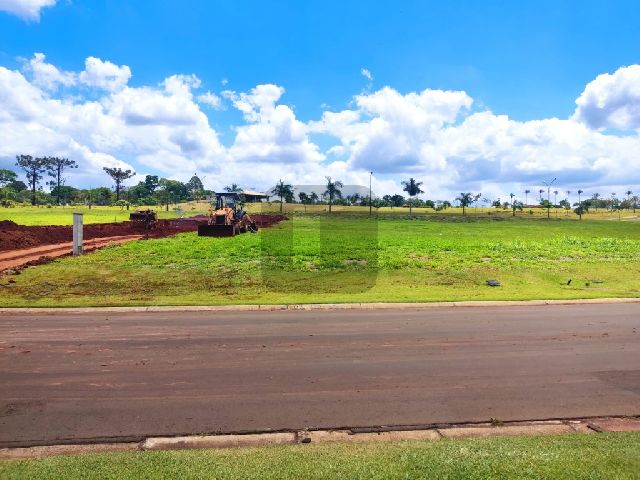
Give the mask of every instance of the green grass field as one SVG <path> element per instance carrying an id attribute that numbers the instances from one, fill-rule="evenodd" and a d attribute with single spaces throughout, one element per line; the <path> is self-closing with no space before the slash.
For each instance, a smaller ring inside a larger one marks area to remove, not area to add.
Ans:
<path id="1" fill-rule="evenodd" d="M 85 224 L 106 223 L 128 221 L 130 213 L 136 209 L 132 208 L 128 210 L 117 207 L 105 207 L 95 206 L 90 209 L 87 207 L 24 207 L 6 208 L 0 209 L 0 220 L 9 220 L 22 225 L 72 225 L 73 221 L 73 213 L 78 212 L 83 213 L 83 221 Z M 167 213 L 164 209 L 155 208 L 158 213 L 158 218 L 175 218 L 177 214 L 172 207 Z M 185 208 L 185 213 L 189 212 Z"/>
<path id="2" fill-rule="evenodd" d="M 197 201 L 171 205 L 168 212 L 164 207 L 133 207 L 128 211 L 120 207 L 107 207 L 95 206 L 90 209 L 86 207 L 44 207 L 20 206 L 13 208 L 0 208 L 0 220 L 10 220 L 22 225 L 72 225 L 72 212 L 83 212 L 85 224 L 96 223 L 121 222 L 127 220 L 130 212 L 137 208 L 151 208 L 157 211 L 159 218 L 174 218 L 180 215 L 188 216 L 207 213 L 210 207 L 210 203 L 203 201 Z M 628 222 L 640 222 L 640 209 L 635 214 L 631 211 L 611 212 L 600 210 L 583 215 L 583 220 L 604 220 Z M 288 215 L 303 214 L 326 214 L 328 209 L 326 205 L 283 204 L 283 213 Z M 470 218 L 511 218 L 512 212 L 508 210 L 491 208 L 469 207 L 466 213 Z M 453 217 L 462 216 L 462 208 L 451 208 L 441 213 L 429 208 L 413 208 L 413 215 L 420 217 Z M 251 213 L 279 213 L 280 207 L 279 203 L 264 203 L 262 204 L 247 204 L 246 209 Z M 377 214 L 401 218 L 408 216 L 408 207 L 384 207 L 373 211 Z M 333 206 L 333 213 L 368 214 L 370 209 L 365 206 Z M 517 212 L 517 217 L 523 219 L 535 219 L 546 218 L 547 210 L 536 208 Z M 576 214 L 559 209 L 550 211 L 551 219 L 578 220 Z"/>
<path id="3" fill-rule="evenodd" d="M 9 479 L 119 479 L 303 479 L 482 479 L 630 479 L 640 478 L 640 433 L 617 434 L 576 434 L 560 436 L 496 437 L 473 439 L 385 443 L 316 445 L 208 450 L 98 454 L 54 457 L 36 460 L 15 460 L 0 462 L 0 478 Z"/>
<path id="4" fill-rule="evenodd" d="M 0 306 L 172 305 L 200 305 L 274 303 L 395 302 L 479 300 L 561 299 L 640 296 L 640 223 L 630 222 L 468 218 L 457 216 L 433 216 L 411 219 L 383 214 L 375 221 L 361 215 L 336 214 L 328 215 L 297 215 L 273 228 L 231 238 L 207 238 L 188 233 L 171 238 L 134 242 L 106 249 L 78 258 L 64 258 L 45 265 L 26 269 L 21 275 L 0 277 Z M 495 288 L 486 286 L 486 279 L 498 279 L 503 285 Z"/>

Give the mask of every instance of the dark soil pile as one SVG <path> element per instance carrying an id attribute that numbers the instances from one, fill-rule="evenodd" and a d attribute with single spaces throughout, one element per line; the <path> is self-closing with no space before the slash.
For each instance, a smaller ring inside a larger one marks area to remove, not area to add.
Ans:
<path id="1" fill-rule="evenodd" d="M 14 250 L 67 242 L 72 242 L 72 226 L 23 226 L 6 220 L 0 222 L 0 251 Z M 119 223 L 91 224 L 85 225 L 83 234 L 85 240 L 108 237 L 138 234 L 145 234 L 144 230 L 128 221 Z M 159 220 L 156 228 L 149 232 L 149 237 L 156 238 L 171 236 L 178 233 L 196 231 L 198 224 L 207 222 L 207 216 L 197 216 L 183 219 Z M 259 227 L 268 227 L 287 218 L 281 215 L 268 215 L 260 214 L 251 216 Z"/>

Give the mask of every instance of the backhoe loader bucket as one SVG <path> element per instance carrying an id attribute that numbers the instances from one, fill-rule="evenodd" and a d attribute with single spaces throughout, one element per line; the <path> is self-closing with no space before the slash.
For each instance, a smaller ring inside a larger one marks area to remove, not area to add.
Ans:
<path id="1" fill-rule="evenodd" d="M 198 226 L 198 236 L 219 237 L 230 237 L 235 235 L 235 225 L 212 225 L 202 224 Z"/>

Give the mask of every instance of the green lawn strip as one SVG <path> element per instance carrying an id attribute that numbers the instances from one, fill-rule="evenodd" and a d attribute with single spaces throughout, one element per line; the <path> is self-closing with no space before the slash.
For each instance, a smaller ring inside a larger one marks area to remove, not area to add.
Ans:
<path id="1" fill-rule="evenodd" d="M 616 433 L 612 434 L 575 434 L 556 436 L 495 437 L 459 440 L 419 441 L 384 443 L 308 445 L 232 449 L 153 452 L 135 452 L 52 457 L 35 460 L 15 460 L 0 462 L 0 477 L 7 479 L 159 479 L 170 478 L 193 479 L 213 478 L 220 479 L 328 479 L 340 478 L 359 479 L 405 479 L 409 478 L 486 479 L 522 478 L 533 479 L 629 479 L 640 478 L 640 433 Z"/>
<path id="2" fill-rule="evenodd" d="M 203 201 L 171 205 L 168 212 L 164 206 L 131 206 L 129 211 L 125 208 L 110 206 L 94 206 L 90 209 L 86 206 L 59 207 L 55 206 L 20 206 L 13 208 L 0 208 L 0 221 L 9 220 L 21 225 L 72 225 L 72 212 L 83 212 L 85 224 L 127 221 L 132 210 L 151 208 L 158 213 L 159 218 L 174 218 L 181 215 L 207 214 L 210 204 Z M 418 208 L 414 210 L 414 221 L 454 222 L 465 223 L 485 220 L 512 221 L 511 212 L 485 208 L 469 209 L 466 216 L 462 215 L 462 208 L 452 208 L 442 212 L 437 212 L 432 209 Z M 620 223 L 638 223 L 638 215 L 630 211 L 622 213 L 620 222 L 617 212 L 598 211 L 584 216 L 586 222 L 578 222 L 576 214 L 570 213 L 557 216 L 552 215 L 551 222 L 559 221 L 575 223 L 579 225 L 593 221 L 614 225 Z M 304 214 L 304 206 L 297 204 L 285 204 L 283 211 L 288 216 L 306 216 L 315 215 L 327 217 L 327 205 L 307 206 L 308 214 Z M 351 206 L 335 206 L 336 212 L 332 215 L 341 216 L 352 216 L 356 218 L 368 217 L 369 207 Z M 250 213 L 280 213 L 279 203 L 245 204 L 246 210 Z M 406 219 L 408 215 L 408 208 L 381 208 L 376 213 L 377 217 L 393 219 Z M 546 212 L 536 208 L 533 214 L 519 212 L 516 220 L 531 222 L 536 221 L 546 222 Z"/>
<path id="3" fill-rule="evenodd" d="M 307 216 L 298 217 L 255 235 L 247 234 L 231 238 L 207 238 L 188 233 L 168 238 L 135 242 L 109 248 L 78 258 L 64 258 L 46 265 L 26 269 L 21 275 L 0 277 L 0 306 L 168 305 L 375 302 L 411 302 L 485 300 L 567 299 L 640 296 L 640 227 L 630 223 L 505 220 L 433 221 L 383 218 L 376 222 L 360 217 L 337 215 L 335 217 Z M 485 284 L 486 279 L 498 279 L 503 285 L 494 289 Z"/>
<path id="4" fill-rule="evenodd" d="M 83 213 L 83 224 L 90 224 L 118 222 L 129 221 L 129 215 L 135 208 L 128 210 L 117 207 L 79 207 L 19 207 L 15 208 L 0 209 L 0 221 L 5 220 L 9 220 L 21 225 L 34 226 L 57 225 L 73 225 L 73 213 L 78 212 Z M 168 218 L 174 218 L 178 215 L 172 208 L 169 212 L 155 208 L 159 218 L 163 219 Z M 185 214 L 191 212 L 185 210 Z"/>

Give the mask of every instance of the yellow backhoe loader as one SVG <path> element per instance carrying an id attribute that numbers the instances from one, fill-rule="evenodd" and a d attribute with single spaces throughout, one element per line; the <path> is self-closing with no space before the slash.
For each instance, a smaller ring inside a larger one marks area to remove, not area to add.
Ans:
<path id="1" fill-rule="evenodd" d="M 251 232 L 257 232 L 258 228 L 256 224 L 244 210 L 238 206 L 239 194 L 235 193 L 218 193 L 216 196 L 216 205 L 209 210 L 209 216 L 207 224 L 202 224 L 198 226 L 198 236 L 224 237 L 233 236 L 240 233 Z"/>

